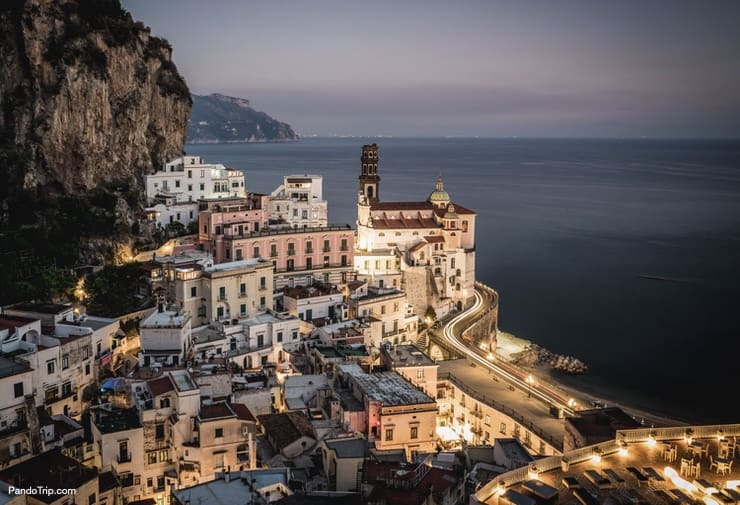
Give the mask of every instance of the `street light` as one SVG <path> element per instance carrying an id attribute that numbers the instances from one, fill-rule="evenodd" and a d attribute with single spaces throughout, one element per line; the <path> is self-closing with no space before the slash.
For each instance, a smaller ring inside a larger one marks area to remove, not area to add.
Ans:
<path id="1" fill-rule="evenodd" d="M 528 398 L 531 398 L 532 388 L 535 382 L 535 380 L 532 374 L 529 374 L 527 378 L 526 377 L 526 381 L 528 385 Z"/>

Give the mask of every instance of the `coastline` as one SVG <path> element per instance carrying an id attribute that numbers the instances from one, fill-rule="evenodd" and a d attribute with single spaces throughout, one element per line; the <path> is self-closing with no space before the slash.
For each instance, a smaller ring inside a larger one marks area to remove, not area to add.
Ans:
<path id="1" fill-rule="evenodd" d="M 617 394 L 605 390 L 588 382 L 587 374 L 575 375 L 567 377 L 561 372 L 556 371 L 546 364 L 541 364 L 530 366 L 523 366 L 512 362 L 511 354 L 522 351 L 527 345 L 528 347 L 536 343 L 499 330 L 497 348 L 495 354 L 497 358 L 530 373 L 536 380 L 547 384 L 566 393 L 577 401 L 579 406 L 584 409 L 593 408 L 594 404 L 611 407 L 615 406 L 620 408 L 647 426 L 652 425 L 659 426 L 663 425 L 670 426 L 687 425 L 691 423 L 659 411 L 649 410 L 636 404 L 635 400 L 624 398 Z"/>
<path id="2" fill-rule="evenodd" d="M 298 142 L 302 139 L 300 137 L 292 139 L 266 139 L 244 140 L 187 140 L 185 145 L 208 145 L 231 144 L 250 144 L 261 143 L 265 144 L 270 143 L 283 143 Z"/>

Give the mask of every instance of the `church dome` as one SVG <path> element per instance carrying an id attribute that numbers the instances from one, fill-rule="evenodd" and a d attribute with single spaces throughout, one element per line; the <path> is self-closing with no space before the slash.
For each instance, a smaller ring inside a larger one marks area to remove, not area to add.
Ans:
<path id="1" fill-rule="evenodd" d="M 447 206 L 446 212 L 444 215 L 443 219 L 458 219 L 458 216 L 452 203 L 449 203 Z"/>
<path id="2" fill-rule="evenodd" d="M 449 194 L 444 190 L 442 178 L 440 176 L 437 180 L 434 191 L 429 195 L 428 200 L 430 202 L 439 204 L 440 203 L 446 203 L 450 201 Z"/>

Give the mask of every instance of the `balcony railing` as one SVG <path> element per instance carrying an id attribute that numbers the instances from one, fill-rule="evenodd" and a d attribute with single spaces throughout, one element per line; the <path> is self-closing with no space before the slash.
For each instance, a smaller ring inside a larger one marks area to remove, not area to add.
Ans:
<path id="1" fill-rule="evenodd" d="M 227 298 L 228 297 L 224 294 L 219 294 L 217 297 L 217 301 L 225 301 Z"/>
<path id="2" fill-rule="evenodd" d="M 330 225 L 323 227 L 310 227 L 288 228 L 272 229 L 268 227 L 259 231 L 250 231 L 245 230 L 243 234 L 223 234 L 228 238 L 244 238 L 261 237 L 277 235 L 301 233 L 319 233 L 329 231 L 353 231 L 352 227 L 348 224 L 343 225 Z"/>
<path id="3" fill-rule="evenodd" d="M 127 463 L 132 461 L 131 453 L 124 453 L 126 454 L 119 453 L 117 457 L 117 462 L 120 463 Z"/>
<path id="4" fill-rule="evenodd" d="M 247 297 L 247 293 L 245 292 L 240 292 L 238 296 L 240 298 L 245 298 Z"/>
<path id="5" fill-rule="evenodd" d="M 0 430 L 0 438 L 18 433 L 27 429 L 28 425 L 27 419 L 23 418 L 17 418 L 11 422 L 4 428 Z"/>

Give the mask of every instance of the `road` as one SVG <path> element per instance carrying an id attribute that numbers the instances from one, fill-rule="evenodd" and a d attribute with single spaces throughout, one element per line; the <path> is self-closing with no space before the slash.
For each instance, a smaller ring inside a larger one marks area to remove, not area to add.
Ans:
<path id="1" fill-rule="evenodd" d="M 447 343 L 466 357 L 469 361 L 487 369 L 497 376 L 504 379 L 530 396 L 548 404 L 562 410 L 565 415 L 574 415 L 573 400 L 566 395 L 545 384 L 540 381 L 534 380 L 532 376 L 515 367 L 501 361 L 490 355 L 486 355 L 482 350 L 470 347 L 460 337 L 463 331 L 467 328 L 491 307 L 497 303 L 497 292 L 477 282 L 474 294 L 475 300 L 473 306 L 457 315 L 445 324 L 442 331 L 443 337 Z"/>

